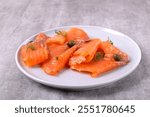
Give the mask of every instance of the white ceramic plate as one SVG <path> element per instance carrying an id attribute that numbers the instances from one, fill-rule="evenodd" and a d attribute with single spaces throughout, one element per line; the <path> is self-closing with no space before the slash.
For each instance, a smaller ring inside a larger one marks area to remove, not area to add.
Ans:
<path id="1" fill-rule="evenodd" d="M 21 46 L 25 44 L 34 39 L 35 35 L 29 38 L 21 44 L 17 50 L 15 58 L 18 68 L 27 76 L 33 80 L 46 85 L 59 88 L 69 89 L 73 89 L 77 90 L 80 89 L 85 89 L 96 88 L 102 86 L 107 85 L 114 82 L 119 80 L 125 77 L 135 70 L 139 63 L 140 63 L 141 57 L 141 51 L 138 45 L 129 37 L 119 32 L 113 30 L 100 27 L 96 26 L 82 26 L 76 25 L 78 26 L 67 26 L 54 28 L 47 31 L 43 31 L 48 35 L 53 35 L 56 29 L 57 30 L 67 30 L 71 28 L 72 27 L 78 27 L 84 29 L 90 37 L 93 37 L 100 38 L 103 40 L 107 40 L 108 38 L 109 37 L 113 42 L 115 46 L 116 46 L 128 54 L 130 58 L 130 62 L 126 65 L 118 69 L 112 71 L 96 78 L 90 78 L 92 77 L 88 74 L 83 73 L 74 71 L 70 69 L 64 70 L 57 76 L 52 76 L 48 75 L 42 71 L 42 69 L 38 67 L 33 68 L 29 68 L 23 65 L 19 55 L 20 50 Z"/>

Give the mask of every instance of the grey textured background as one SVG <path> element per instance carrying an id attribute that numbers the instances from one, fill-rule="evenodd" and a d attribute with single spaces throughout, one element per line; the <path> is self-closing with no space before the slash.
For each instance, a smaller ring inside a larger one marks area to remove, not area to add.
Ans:
<path id="1" fill-rule="evenodd" d="M 9 0 L 0 0 L 0 99 L 150 99 L 150 0 Z M 23 74 L 19 71 L 15 63 L 14 58 L 15 52 L 20 43 L 25 40 L 29 37 L 36 33 L 40 32 L 42 30 L 46 30 L 58 26 L 71 25 L 75 24 L 80 24 L 95 25 L 113 29 L 117 30 L 126 34 L 132 38 L 138 43 L 142 50 L 142 60 L 136 71 L 135 71 L 123 80 L 104 88 L 88 91 L 81 92 L 69 91 L 61 90 L 45 86 L 35 82 L 29 79 Z"/>

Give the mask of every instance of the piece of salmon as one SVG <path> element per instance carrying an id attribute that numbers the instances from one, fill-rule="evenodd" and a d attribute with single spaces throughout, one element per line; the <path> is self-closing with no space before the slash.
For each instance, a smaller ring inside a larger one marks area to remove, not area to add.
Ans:
<path id="1" fill-rule="evenodd" d="M 48 59 L 49 54 L 47 46 L 42 42 L 31 42 L 33 43 L 29 43 L 21 47 L 21 52 L 20 50 L 21 56 L 21 57 L 23 61 L 25 64 L 26 65 L 30 67 L 37 65 L 43 62 Z"/>
<path id="2" fill-rule="evenodd" d="M 111 59 L 109 58 L 114 59 L 114 55 L 116 54 L 120 56 L 121 57 L 121 61 L 128 62 L 129 60 L 129 59 L 128 55 L 124 52 L 123 52 L 119 49 L 113 45 L 108 41 L 105 41 L 101 43 L 99 48 L 103 50 L 105 54 L 105 58 Z"/>
<path id="3" fill-rule="evenodd" d="M 56 75 L 64 68 L 68 61 L 70 57 L 77 48 L 77 45 L 74 46 L 70 48 L 58 55 L 54 57 L 54 56 L 47 61 L 42 64 L 42 66 L 41 66 L 44 71 L 48 74 L 52 75 Z"/>
<path id="4" fill-rule="evenodd" d="M 102 50 L 104 53 L 104 57 L 96 61 L 93 59 L 91 62 L 87 63 L 75 64 L 71 64 L 71 69 L 73 69 L 81 72 L 81 71 L 85 72 L 89 72 L 90 73 L 92 77 L 97 77 L 97 76 L 109 71 L 115 69 L 128 63 L 129 59 L 127 54 L 123 52 L 111 44 L 110 43 L 109 41 L 105 41 L 107 42 L 102 42 L 100 43 L 98 51 Z M 120 58 L 117 60 L 114 59 L 114 55 L 118 55 Z"/>
<path id="5" fill-rule="evenodd" d="M 38 41 L 36 42 L 41 41 L 46 41 L 49 37 L 44 33 L 39 33 L 35 38 L 34 42 L 35 41 Z"/>
<path id="6" fill-rule="evenodd" d="M 67 33 L 67 41 L 74 40 L 88 40 L 89 38 L 86 32 L 83 30 L 82 29 L 73 27 L 73 28 L 70 29 Z"/>
<path id="7" fill-rule="evenodd" d="M 50 45 L 51 44 L 64 44 L 66 40 L 66 37 L 62 35 L 56 35 L 52 37 L 47 39 L 46 42 L 46 43 Z"/>
<path id="8" fill-rule="evenodd" d="M 53 57 L 59 56 L 61 54 L 69 48 L 66 44 L 61 45 L 55 44 L 50 44 L 52 45 L 48 45 L 50 56 Z"/>
<path id="9" fill-rule="evenodd" d="M 69 63 L 71 65 L 79 64 L 84 62 L 85 63 L 90 62 L 93 58 L 97 50 L 98 49 L 101 42 L 100 39 L 92 39 L 92 40 L 88 42 L 83 44 L 78 50 L 74 52 L 73 56 L 70 58 Z"/>
<path id="10" fill-rule="evenodd" d="M 97 77 L 98 75 L 102 75 L 102 74 L 111 70 L 113 70 L 119 67 L 120 66 L 127 64 L 124 62 L 118 62 L 107 59 L 106 60 L 104 59 L 101 60 L 97 61 L 92 61 L 89 63 L 84 63 L 78 64 L 71 66 L 71 69 L 78 70 L 76 71 L 83 72 L 88 72 L 90 73 L 92 77 Z"/>

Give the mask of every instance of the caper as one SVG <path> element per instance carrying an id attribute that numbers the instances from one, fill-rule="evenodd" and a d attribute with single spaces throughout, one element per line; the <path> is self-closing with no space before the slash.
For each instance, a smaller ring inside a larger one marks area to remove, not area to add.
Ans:
<path id="1" fill-rule="evenodd" d="M 69 48 L 70 46 L 70 48 L 76 44 L 74 40 L 70 40 L 67 44 Z"/>
<path id="2" fill-rule="evenodd" d="M 121 56 L 117 54 L 114 54 L 113 57 L 115 61 L 120 61 L 121 60 Z"/>

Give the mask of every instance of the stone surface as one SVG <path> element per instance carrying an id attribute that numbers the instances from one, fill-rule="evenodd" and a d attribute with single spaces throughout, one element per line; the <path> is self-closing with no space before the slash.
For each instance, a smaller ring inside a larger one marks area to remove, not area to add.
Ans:
<path id="1" fill-rule="evenodd" d="M 112 100 L 121 99 L 150 99 L 150 6 L 150 0 L 84 0 L 8 0 L 6 3 L 6 0 L 0 0 L 0 66 L 0 99 L 66 99 L 114 99 Z M 41 31 L 49 29 L 53 27 L 68 25 L 74 25 L 77 24 L 95 25 L 113 29 L 122 32 L 126 34 L 135 40 L 139 45 L 142 51 L 142 60 L 140 64 L 136 70 L 124 79 L 109 86 L 102 88 L 94 90 L 88 91 L 71 91 L 61 90 L 45 86 L 35 82 L 26 77 L 25 75 L 20 72 L 15 63 L 14 57 L 17 47 L 25 40 L 32 35 Z"/>

